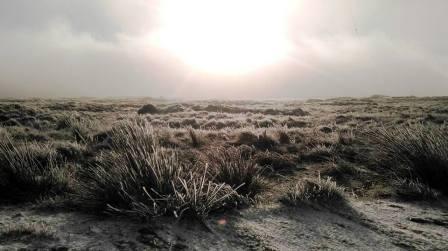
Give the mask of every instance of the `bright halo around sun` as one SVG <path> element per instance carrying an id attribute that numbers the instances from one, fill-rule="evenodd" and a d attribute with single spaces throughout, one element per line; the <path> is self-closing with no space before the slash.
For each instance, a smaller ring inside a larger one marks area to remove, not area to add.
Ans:
<path id="1" fill-rule="evenodd" d="M 159 46 L 167 50 L 195 69 L 201 71 L 217 74 L 244 74 L 278 62 L 286 56 L 290 47 L 287 34 L 287 23 L 290 0 L 161 0 L 159 12 L 159 27 L 152 38 Z"/>

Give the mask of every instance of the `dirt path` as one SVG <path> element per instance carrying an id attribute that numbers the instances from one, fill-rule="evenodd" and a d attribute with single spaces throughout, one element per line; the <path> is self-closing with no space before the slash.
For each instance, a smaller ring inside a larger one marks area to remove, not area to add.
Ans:
<path id="1" fill-rule="evenodd" d="M 357 201 L 350 204 L 360 217 L 349 218 L 324 210 L 317 210 L 309 208 L 287 208 L 278 203 L 267 206 L 261 206 L 227 214 L 220 217 L 213 217 L 206 222 L 206 226 L 192 222 L 174 222 L 168 219 L 160 219 L 147 223 L 115 217 L 100 217 L 67 212 L 53 213 L 45 213 L 25 208 L 3 207 L 0 212 L 0 227 L 40 224 L 45 225 L 52 234 L 51 238 L 35 238 L 26 235 L 15 239 L 1 238 L 0 250 L 16 250 L 21 248 L 66 250 L 65 248 L 101 250 L 268 250 L 319 250 L 323 249 L 336 250 L 442 250 L 448 248 L 448 215 L 446 209 L 386 201 L 365 202 Z"/>
<path id="2" fill-rule="evenodd" d="M 423 202 L 413 203 L 403 203 L 381 200 L 370 202 L 353 202 L 352 205 L 355 210 L 362 213 L 365 217 L 366 221 L 371 228 L 386 235 L 397 245 L 409 250 L 448 250 L 448 207 L 446 202 L 444 203 L 431 204 Z"/>

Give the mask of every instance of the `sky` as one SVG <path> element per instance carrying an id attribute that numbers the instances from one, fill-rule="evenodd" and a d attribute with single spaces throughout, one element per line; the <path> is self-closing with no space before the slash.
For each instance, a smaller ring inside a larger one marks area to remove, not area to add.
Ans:
<path id="1" fill-rule="evenodd" d="M 378 94 L 397 96 L 436 96 L 448 95 L 448 1 L 444 0 L 287 0 L 287 6 L 280 5 L 281 0 L 225 0 L 182 0 L 38 0 L 1 0 L 0 5 L 0 97 L 106 97 L 141 96 L 176 98 L 269 99 L 282 98 L 295 99 L 346 96 L 367 96 Z"/>

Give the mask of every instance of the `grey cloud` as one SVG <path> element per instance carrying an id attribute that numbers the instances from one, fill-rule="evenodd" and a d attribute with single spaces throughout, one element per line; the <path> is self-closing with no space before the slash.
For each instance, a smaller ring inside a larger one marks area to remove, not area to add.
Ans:
<path id="1" fill-rule="evenodd" d="M 68 25 L 74 33 L 87 33 L 96 38 L 110 40 L 115 38 L 116 34 L 123 33 L 137 33 L 144 29 L 149 28 L 153 21 L 151 17 L 148 13 L 151 11 L 149 1 L 91 0 L 40 0 L 36 1 L 24 0 L 17 0 L 9 1 L 0 1 L 0 29 L 4 30 L 29 32 L 36 31 L 44 31 L 50 26 L 56 23 L 64 23 Z"/>
<path id="2" fill-rule="evenodd" d="M 378 94 L 399 95 L 448 95 L 448 26 L 444 25 L 448 20 L 445 12 L 448 8 L 448 2 L 443 0 L 423 1 L 413 0 L 379 1 L 357 0 L 326 1 L 322 0 L 303 0 L 290 21 L 290 36 L 295 45 L 295 53 L 285 62 L 250 75 L 227 77 L 200 74 L 189 69 L 173 56 L 166 52 L 145 44 L 143 37 L 151 32 L 156 24 L 157 1 L 127 0 L 38 0 L 6 0 L 0 2 L 0 97 L 15 96 L 171 96 L 201 98 L 205 97 L 232 98 L 297 98 L 333 96 L 353 96 Z"/>

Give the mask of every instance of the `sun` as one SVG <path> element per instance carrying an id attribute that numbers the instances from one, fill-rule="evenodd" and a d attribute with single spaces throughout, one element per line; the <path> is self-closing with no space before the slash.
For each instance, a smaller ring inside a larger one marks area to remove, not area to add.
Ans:
<path id="1" fill-rule="evenodd" d="M 287 20 L 290 0 L 161 0 L 159 8 L 159 26 L 152 36 L 152 41 L 161 47 L 167 50 L 186 64 L 198 70 L 211 73 L 228 74 L 239 74 L 253 71 L 282 60 L 287 54 L 290 47 L 287 34 Z"/>

